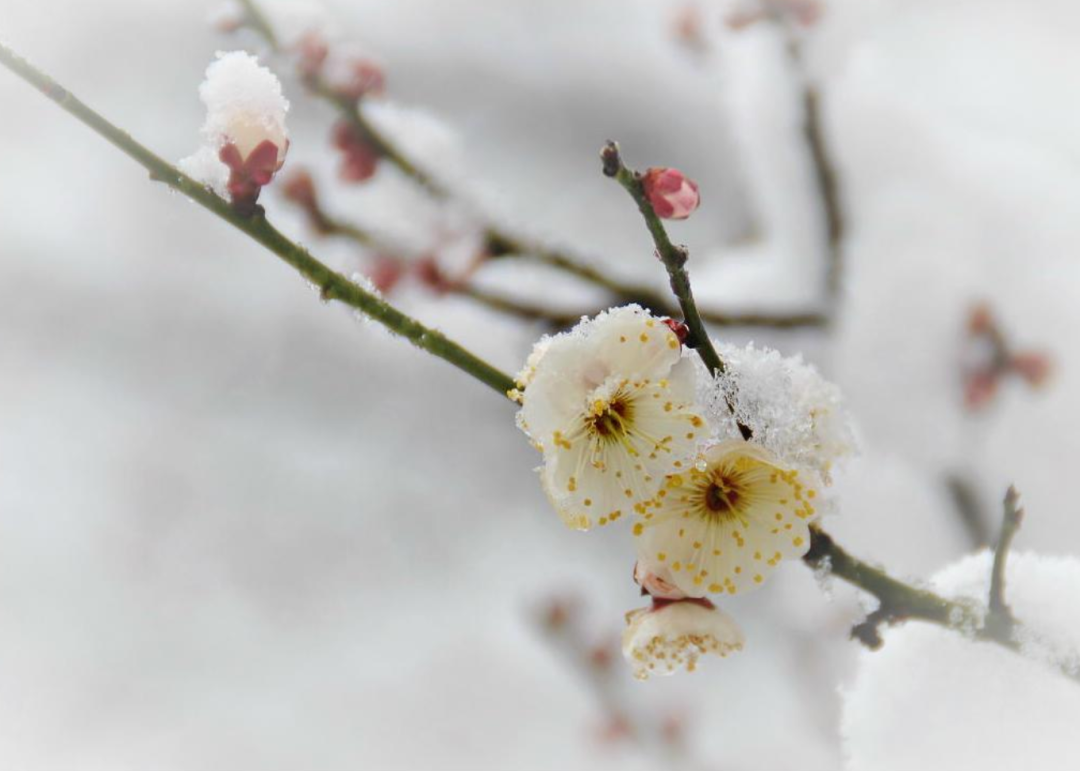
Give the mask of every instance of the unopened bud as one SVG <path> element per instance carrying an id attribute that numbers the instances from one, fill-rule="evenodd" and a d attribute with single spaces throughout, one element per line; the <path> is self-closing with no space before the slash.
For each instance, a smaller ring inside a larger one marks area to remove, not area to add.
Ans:
<path id="1" fill-rule="evenodd" d="M 370 145 L 360 133 L 357 128 L 347 121 L 339 121 L 334 127 L 332 137 L 333 143 L 342 153 L 341 164 L 339 168 L 339 175 L 342 180 L 350 182 L 364 182 L 376 173 L 379 157 L 378 153 Z"/>
<path id="2" fill-rule="evenodd" d="M 675 168 L 649 168 L 643 176 L 642 183 L 645 194 L 657 216 L 666 219 L 686 219 L 699 206 L 700 198 L 697 184 Z"/>
<path id="3" fill-rule="evenodd" d="M 671 318 L 665 318 L 662 321 L 676 336 L 680 344 L 685 344 L 686 341 L 689 335 L 689 327 L 684 323 Z"/>
<path id="4" fill-rule="evenodd" d="M 1051 360 L 1044 353 L 1025 353 L 1014 354 L 1010 360 L 1010 367 L 1026 381 L 1031 387 L 1039 387 L 1047 382 L 1052 370 Z"/>

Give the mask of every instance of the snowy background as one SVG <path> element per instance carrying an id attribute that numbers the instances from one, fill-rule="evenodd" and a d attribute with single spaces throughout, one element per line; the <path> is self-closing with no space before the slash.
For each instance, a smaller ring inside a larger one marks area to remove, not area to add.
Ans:
<path id="1" fill-rule="evenodd" d="M 6 71 L 0 71 L 0 769 L 628 769 L 670 767 L 647 747 L 604 738 L 608 717 L 588 683 L 538 629 L 539 610 L 552 596 L 577 595 L 590 641 L 616 640 L 624 611 L 637 606 L 627 530 L 584 536 L 561 526 L 531 473 L 539 459 L 514 427 L 511 408 L 458 372 L 323 303 L 285 266 L 236 231 L 173 193 Z M 841 173 L 849 228 L 839 327 L 833 332 L 755 332 L 754 340 L 808 356 L 843 387 L 863 433 L 864 455 L 842 481 L 842 513 L 826 526 L 852 551 L 922 580 L 971 551 L 942 479 L 950 472 L 971 478 L 996 528 L 997 499 L 1015 481 L 1029 510 L 1016 547 L 1054 555 L 1080 554 L 1073 464 L 1080 448 L 1080 100 L 1080 10 L 1072 0 L 833 0 L 807 42 L 808 67 L 824 92 L 827 135 Z M 658 0 L 339 0 L 325 4 L 336 30 L 381 54 L 397 102 L 426 109 L 445 129 L 422 128 L 467 192 L 516 227 L 583 251 L 617 274 L 663 286 L 644 232 L 625 196 L 599 174 L 596 153 L 605 138 L 619 138 L 631 163 L 679 165 L 702 184 L 703 208 L 672 232 L 691 247 L 700 296 L 716 308 L 800 307 L 821 293 L 820 227 L 780 38 L 766 26 L 736 34 L 720 29 L 720 4 L 701 3 L 714 47 L 697 60 L 671 39 L 678 2 Z M 897 629 L 881 654 L 861 654 L 846 632 L 861 611 L 853 593 L 788 564 L 761 590 L 724 604 L 746 630 L 747 651 L 688 676 L 639 684 L 617 665 L 610 688 L 644 720 L 682 719 L 692 768 L 885 768 L 875 751 L 919 750 L 922 767 L 962 767 L 943 747 L 967 730 L 1013 737 L 1013 712 L 985 709 L 989 698 L 1080 718 L 1077 696 L 1020 673 L 987 692 L 967 690 L 962 676 L 892 701 L 908 674 L 938 667 L 917 653 L 927 630 Z M 205 22 L 213 5 L 189 0 L 0 0 L 0 37 L 167 159 L 193 150 L 204 114 L 195 90 L 215 50 L 260 45 L 254 36 L 223 37 Z M 1038 394 L 1011 383 L 986 415 L 963 413 L 958 368 L 966 312 L 977 299 L 989 300 L 1011 339 L 1054 356 L 1055 379 Z M 411 293 L 401 303 L 505 369 L 515 371 L 542 330 L 453 299 Z M 329 110 L 285 78 L 294 143 L 290 153 L 330 177 Z M 373 186 L 335 199 L 343 210 L 401 226 L 401 181 L 383 172 Z M 356 255 L 340 244 L 316 242 L 295 213 L 268 193 L 269 216 L 339 269 L 356 270 Z M 1047 749 L 1042 768 L 1068 764 L 1067 720 L 1030 720 L 1015 742 Z M 556 276 L 506 273 L 490 281 L 590 301 L 601 298 Z M 1080 591 L 1077 570 L 1042 567 L 1016 600 Z M 1079 640 L 1076 602 L 1029 609 Z M 944 649 L 942 672 L 968 665 L 993 678 L 998 660 Z M 959 730 L 918 735 L 928 719 Z M 994 748 L 985 769 L 1010 757 Z M 923 714 L 928 702 L 955 708 Z"/>

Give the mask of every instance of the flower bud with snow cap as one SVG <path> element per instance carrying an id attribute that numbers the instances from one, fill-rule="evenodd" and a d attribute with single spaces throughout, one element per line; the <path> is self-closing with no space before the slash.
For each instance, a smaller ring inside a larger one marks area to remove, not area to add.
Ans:
<path id="1" fill-rule="evenodd" d="M 204 145 L 200 151 L 181 162 L 181 169 L 230 198 L 235 208 L 244 213 L 253 213 L 262 187 L 266 186 L 283 165 L 289 142 L 284 120 L 290 104 L 283 96 L 280 82 L 270 70 L 259 65 L 257 58 L 241 51 L 218 54 L 218 58 L 207 68 L 205 81 L 199 86 L 200 97 L 207 109 L 207 117 L 202 130 Z"/>
<path id="2" fill-rule="evenodd" d="M 642 184 L 645 194 L 658 217 L 665 219 L 686 219 L 700 205 L 700 196 L 697 184 L 677 169 L 653 167 L 647 170 L 642 178 Z"/>

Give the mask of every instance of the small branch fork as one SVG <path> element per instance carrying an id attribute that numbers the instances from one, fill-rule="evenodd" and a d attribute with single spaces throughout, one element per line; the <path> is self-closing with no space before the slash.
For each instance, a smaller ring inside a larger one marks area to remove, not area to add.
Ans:
<path id="1" fill-rule="evenodd" d="M 52 79 L 0 43 L 0 64 L 39 90 L 43 94 L 145 168 L 153 180 L 163 182 L 226 221 L 274 253 L 315 286 L 324 300 L 338 300 L 360 311 L 429 353 L 445 360 L 504 396 L 515 387 L 514 380 L 445 336 L 425 326 L 323 264 L 302 247 L 289 240 L 268 222 L 260 208 L 252 215 L 241 215 L 225 200 L 175 168 L 115 126 Z M 850 555 L 819 527 L 813 527 L 810 549 L 803 559 L 809 566 L 827 571 L 875 596 L 881 602 L 868 631 L 855 633 L 859 639 L 880 645 L 877 626 L 906 619 L 920 619 L 951 628 L 973 628 L 975 639 L 990 641 L 1015 651 L 1020 649 L 1015 637 L 1020 625 L 1007 612 L 1002 595 L 1005 554 L 1022 515 L 1014 494 L 1006 499 L 1006 520 L 995 560 L 991 615 L 1009 619 L 1006 623 L 979 624 L 978 608 L 947 599 L 896 580 L 883 571 Z M 1063 665 L 1058 669 L 1078 681 L 1080 677 Z M 683 264 L 675 259 L 675 271 L 684 270 Z"/>
<path id="2" fill-rule="evenodd" d="M 655 244 L 657 257 L 665 267 L 669 277 L 670 285 L 682 311 L 683 319 L 689 331 L 685 344 L 696 351 L 713 376 L 724 373 L 726 369 L 723 361 L 716 351 L 700 316 L 693 295 L 686 266 L 688 255 L 687 247 L 673 245 L 661 220 L 655 211 L 644 190 L 641 174 L 630 169 L 623 163 L 617 142 L 608 140 L 601 152 L 602 168 L 604 175 L 615 180 L 627 191 L 636 203 Z M 744 440 L 752 438 L 752 430 L 741 422 L 737 422 L 738 428 Z M 734 405 L 729 400 L 728 407 L 735 414 Z"/>
<path id="3" fill-rule="evenodd" d="M 567 251 L 539 245 L 490 223 L 485 227 L 486 243 L 485 254 L 492 259 L 522 257 L 568 273 L 610 292 L 619 303 L 636 303 L 662 316 L 673 316 L 678 310 L 664 295 L 651 288 L 618 280 L 589 265 L 587 261 Z M 366 141 L 370 148 L 435 198 L 441 200 L 451 200 L 454 196 L 452 191 L 416 163 L 388 137 L 374 126 L 365 115 L 362 103 L 343 97 L 322 80 L 316 78 L 308 82 L 313 94 L 333 105 L 343 118 Z M 710 323 L 720 326 L 791 328 L 825 328 L 829 322 L 828 314 L 813 312 L 775 315 L 763 313 L 732 314 L 705 312 L 698 315 Z M 260 35 L 275 52 L 283 52 L 282 46 L 271 25 L 255 0 L 241 0 L 250 27 Z M 570 314 L 569 318 L 578 319 L 582 314 Z M 533 312 L 525 312 L 524 317 L 533 316 Z"/>

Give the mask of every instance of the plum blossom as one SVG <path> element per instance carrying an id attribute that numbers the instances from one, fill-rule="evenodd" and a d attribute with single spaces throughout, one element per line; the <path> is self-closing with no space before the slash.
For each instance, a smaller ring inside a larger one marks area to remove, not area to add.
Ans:
<path id="1" fill-rule="evenodd" d="M 636 679 L 646 679 L 652 675 L 670 675 L 682 669 L 694 671 L 701 656 L 711 654 L 725 657 L 730 653 L 740 651 L 744 644 L 744 636 L 732 618 L 705 599 L 689 599 L 678 601 L 655 601 L 651 607 L 637 609 L 626 614 L 627 627 L 623 634 L 622 647 L 624 657 L 631 666 Z"/>
<path id="2" fill-rule="evenodd" d="M 595 318 L 582 320 L 572 331 L 541 339 L 518 377 L 519 425 L 543 454 L 542 483 L 555 508 L 568 526 L 584 530 L 596 523 L 603 525 L 634 512 L 642 515 L 652 507 L 668 472 L 684 467 L 708 432 L 707 425 L 694 406 L 695 369 L 671 328 L 636 305 L 603 312 Z"/>
<path id="3" fill-rule="evenodd" d="M 804 484 L 797 470 L 789 469 L 763 447 L 737 438 L 716 444 L 704 451 L 701 462 L 666 478 L 657 507 L 646 512 L 634 526 L 640 560 L 665 567 L 667 579 L 688 596 L 701 597 L 707 592 L 733 594 L 760 585 L 782 560 L 802 557 L 810 546 L 809 522 L 814 519 L 816 490 Z"/>

